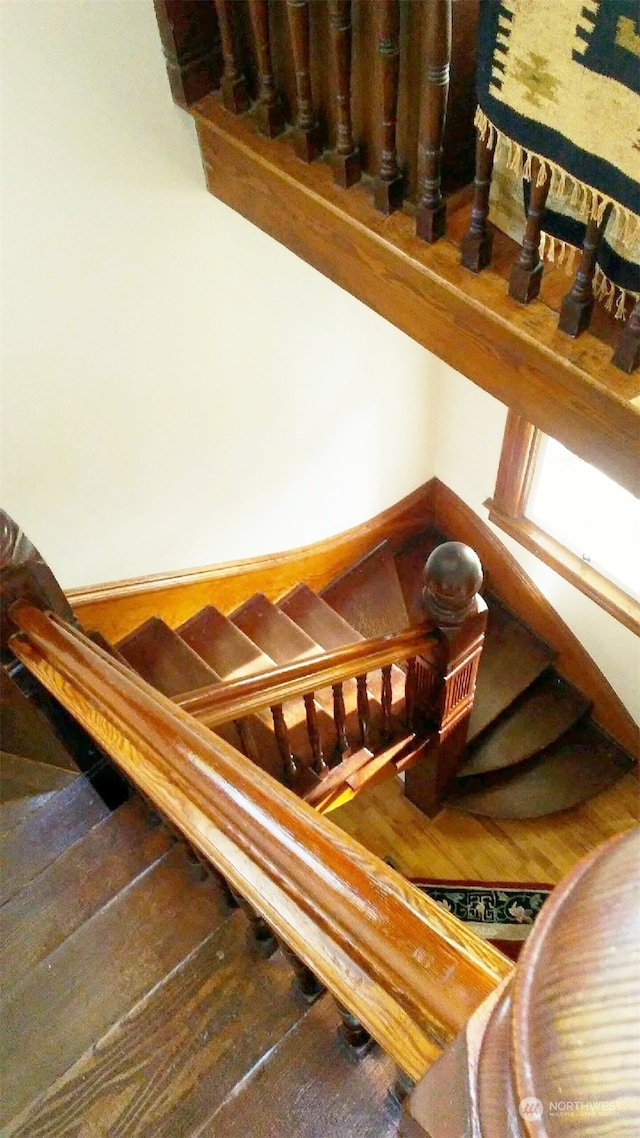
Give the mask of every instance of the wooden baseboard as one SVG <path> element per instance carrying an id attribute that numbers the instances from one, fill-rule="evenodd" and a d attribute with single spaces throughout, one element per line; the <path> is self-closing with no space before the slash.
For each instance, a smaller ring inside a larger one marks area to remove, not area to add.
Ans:
<path id="1" fill-rule="evenodd" d="M 434 478 L 396 504 L 370 520 L 339 535 L 305 547 L 266 556 L 173 573 L 149 576 L 73 590 L 68 593 L 69 602 L 84 627 L 102 632 L 113 644 L 150 616 L 158 616 L 175 628 L 209 602 L 228 614 L 257 591 L 265 593 L 271 600 L 277 600 L 302 580 L 317 591 L 385 539 L 397 545 L 419 530 L 432 524 Z"/>

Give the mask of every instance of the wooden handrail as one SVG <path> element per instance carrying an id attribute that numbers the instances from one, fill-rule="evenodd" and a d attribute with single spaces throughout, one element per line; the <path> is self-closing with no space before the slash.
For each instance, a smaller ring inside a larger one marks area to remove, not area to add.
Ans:
<path id="1" fill-rule="evenodd" d="M 11 620 L 21 631 L 10 639 L 13 653 L 95 738 L 126 774 L 223 874 L 350 1012 L 355 1016 L 410 1077 L 419 1078 L 443 1048 L 462 1029 L 471 1014 L 512 969 L 509 961 L 377 858 L 194 719 L 60 619 L 20 601 L 11 608 Z"/>
<path id="2" fill-rule="evenodd" d="M 256 675 L 233 681 L 222 682 L 182 694 L 175 699 L 176 703 L 210 727 L 239 717 L 263 707 L 283 703 L 291 699 L 347 680 L 389 665 L 401 662 L 419 654 L 424 655 L 437 653 L 438 635 L 430 623 L 397 634 L 360 641 L 289 665 L 274 668 Z"/>

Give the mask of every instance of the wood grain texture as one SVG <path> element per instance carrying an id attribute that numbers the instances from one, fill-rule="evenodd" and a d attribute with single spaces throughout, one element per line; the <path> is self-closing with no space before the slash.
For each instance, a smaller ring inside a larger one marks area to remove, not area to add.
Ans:
<path id="1" fill-rule="evenodd" d="M 246 954 L 246 918 L 237 911 L 164 981 L 145 997 L 65 1074 L 5 1130 L 14 1138 L 68 1138 L 69 1133 L 153 1134 L 155 1138 L 176 1138 L 196 1131 L 233 1090 L 235 1086 L 305 1014 L 308 1006 L 291 991 L 290 969 L 279 956 L 264 959 Z"/>
<path id="2" fill-rule="evenodd" d="M 474 278 L 459 263 L 457 246 L 447 239 L 428 249 L 412 232 L 412 219 L 402 211 L 385 218 L 372 208 L 367 192 L 356 185 L 347 196 L 334 186 L 329 168 L 301 166 L 284 143 L 262 141 L 242 122 L 226 122 L 214 96 L 208 96 L 193 110 L 210 191 L 507 405 L 513 405 L 532 422 L 637 494 L 640 488 L 637 454 L 638 412 L 620 393 L 622 374 L 610 363 L 608 347 L 587 332 L 575 343 L 557 331 L 555 315 L 544 303 L 523 307 L 505 295 L 503 276 L 490 267 Z"/>
<path id="3" fill-rule="evenodd" d="M 145 823 L 143 806 L 140 800 L 132 799 L 91 829 L 84 837 L 65 850 L 58 858 L 1 907 L 0 914 L 0 936 L 3 954 L 3 989 L 5 993 L 122 889 L 168 851 L 171 840 L 161 828 L 150 829 Z"/>
<path id="4" fill-rule="evenodd" d="M 13 1117 L 73 1064 L 104 1032 L 188 954 L 200 944 L 226 915 L 226 903 L 209 881 L 195 885 L 181 847 L 177 847 L 80 928 L 9 992 L 3 1006 L 3 1122 Z M 109 961 L 109 984 L 96 984 L 96 968 L 103 953 Z M 51 1046 L 49 1031 L 51 1023 L 56 1023 L 55 1046 Z M 68 978 L 73 977 L 73 991 Z"/>
<path id="5" fill-rule="evenodd" d="M 592 718 L 633 757 L 638 755 L 639 734 L 637 725 L 600 670 L 559 615 L 499 540 L 468 506 L 438 480 L 435 489 L 434 514 L 437 526 L 450 538 L 465 541 L 476 550 L 484 567 L 488 570 L 495 595 L 538 636 L 556 652 L 555 666 L 560 675 L 584 694 L 593 703 Z"/>
<path id="6" fill-rule="evenodd" d="M 155 803 L 216 866 L 287 944 L 412 1077 L 421 1072 L 510 968 L 507 961 L 364 850 L 196 722 L 79 635 L 25 605 L 15 616 L 30 639 L 12 643 L 17 655 L 80 720 Z"/>
<path id="7" fill-rule="evenodd" d="M 352 529 L 305 547 L 261 557 L 174 573 L 151 576 L 73 590 L 67 596 L 83 627 L 98 628 L 112 643 L 120 639 L 143 621 L 158 615 L 172 627 L 180 624 L 208 603 L 212 603 L 227 615 L 257 591 L 275 601 L 303 580 L 313 589 L 320 589 L 386 538 L 400 543 L 430 521 L 432 507 L 433 480 L 418 488 L 397 504 Z"/>
<path id="8" fill-rule="evenodd" d="M 66 849 L 81 838 L 96 824 L 108 815 L 108 809 L 84 778 L 79 778 L 68 787 L 57 792 L 49 802 L 2 839 L 0 846 L 4 867 L 0 892 L 0 899 L 3 903 L 26 885 L 30 880 L 38 875 Z"/>

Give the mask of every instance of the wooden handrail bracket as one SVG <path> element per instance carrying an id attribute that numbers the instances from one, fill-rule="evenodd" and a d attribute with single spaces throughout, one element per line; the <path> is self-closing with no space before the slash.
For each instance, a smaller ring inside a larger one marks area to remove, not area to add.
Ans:
<path id="1" fill-rule="evenodd" d="M 10 614 L 20 632 L 10 639 L 12 652 L 83 725 L 127 775 L 218 869 L 329 989 L 360 1021 L 409 1076 L 418 1079 L 512 967 L 504 956 L 407 883 L 398 874 L 165 697 L 65 623 L 29 605 L 17 603 Z"/>

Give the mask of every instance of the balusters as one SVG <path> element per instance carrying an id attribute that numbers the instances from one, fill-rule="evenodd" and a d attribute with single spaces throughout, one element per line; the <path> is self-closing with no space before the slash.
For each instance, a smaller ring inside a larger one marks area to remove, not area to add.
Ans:
<path id="1" fill-rule="evenodd" d="M 314 762 L 313 767 L 314 771 L 320 775 L 326 772 L 328 768 L 323 754 L 314 693 L 309 693 L 303 697 L 305 706 L 307 731 L 309 738 Z"/>
<path id="2" fill-rule="evenodd" d="M 476 171 L 474 183 L 474 194 L 469 228 L 461 241 L 461 264 L 474 273 L 478 273 L 490 263 L 492 251 L 493 231 L 488 222 L 490 189 L 495 155 L 496 138 L 494 130 L 490 127 L 484 137 L 478 132 L 476 147 Z"/>
<path id="3" fill-rule="evenodd" d="M 383 741 L 388 741 L 392 736 L 391 719 L 392 697 L 392 667 L 389 665 L 382 668 L 381 704 L 382 712 L 382 723 L 381 728 Z"/>
<path id="4" fill-rule="evenodd" d="M 154 4 L 172 97 L 176 104 L 185 108 L 201 98 L 219 86 L 222 67 L 220 43 L 213 7 L 209 4 L 176 2 L 176 0 L 154 0 Z"/>
<path id="5" fill-rule="evenodd" d="M 336 731 L 337 750 L 340 755 L 349 750 L 349 745 L 346 728 L 346 714 L 342 683 L 338 683 L 332 686 L 333 696 L 333 712 Z"/>
<path id="6" fill-rule="evenodd" d="M 387 215 L 402 205 L 404 181 L 397 162 L 396 133 L 399 69 L 399 0 L 375 0 L 375 30 L 377 46 L 377 71 L 376 88 L 379 105 L 380 167 L 374 182 L 374 203 L 377 209 Z"/>
<path id="7" fill-rule="evenodd" d="M 542 279 L 543 265 L 539 252 L 541 230 L 545 207 L 550 185 L 550 175 L 548 167 L 533 156 L 531 168 L 530 198 L 523 243 L 519 254 L 511 270 L 509 284 L 509 296 L 522 303 L 528 303 L 538 295 Z"/>
<path id="8" fill-rule="evenodd" d="M 281 133 L 285 125 L 283 109 L 275 88 L 272 65 L 269 26 L 268 0 L 249 0 L 249 9 L 255 44 L 258 70 L 258 101 L 256 109 L 256 125 L 259 133 L 268 138 L 272 138 Z"/>
<path id="9" fill-rule="evenodd" d="M 622 329 L 612 359 L 613 364 L 627 374 L 630 374 L 640 366 L 640 301 L 638 301 L 632 311 Z"/>
<path id="10" fill-rule="evenodd" d="M 234 0 L 214 0 L 218 18 L 224 65 L 221 84 L 223 107 L 234 114 L 240 114 L 248 109 L 250 102 L 239 58 L 234 27 Z"/>
<path id="11" fill-rule="evenodd" d="M 560 330 L 575 338 L 588 327 L 595 300 L 593 292 L 593 280 L 595 272 L 598 247 L 611 211 L 611 206 L 608 206 L 600 223 L 592 218 L 587 225 L 580 262 L 572 287 L 563 299 L 558 325 Z"/>
<path id="12" fill-rule="evenodd" d="M 243 718 L 234 720 L 234 725 L 237 731 L 243 753 L 252 761 L 259 765 L 259 752 L 250 726 L 247 720 Z"/>
<path id="13" fill-rule="evenodd" d="M 286 0 L 288 21 L 291 39 L 296 81 L 296 118 L 293 138 L 295 154 L 303 161 L 310 162 L 320 155 L 321 149 L 320 127 L 312 103 L 312 95 L 310 71 L 310 38 L 308 0 Z"/>
<path id="14" fill-rule="evenodd" d="M 367 688 L 367 679 L 366 675 L 361 675 L 356 678 L 357 692 L 357 711 L 361 742 L 363 747 L 369 747 L 369 742 L 370 717 L 369 706 L 369 696 Z"/>
<path id="15" fill-rule="evenodd" d="M 416 234 L 431 244 L 436 241 L 445 233 L 446 215 L 446 206 L 441 193 L 441 164 L 448 95 L 451 48 L 451 0 L 427 0 L 423 10 L 424 27 L 423 42 L 424 72 L 420 95 L 420 145 L 424 162 L 421 193 L 416 212 Z"/>
<path id="16" fill-rule="evenodd" d="M 245 898 L 230 887 L 231 894 L 236 902 L 245 914 L 249 922 L 251 947 L 256 949 L 261 956 L 268 958 L 277 950 L 278 942 L 272 930 L 266 922 L 256 911 Z"/>
<path id="17" fill-rule="evenodd" d="M 294 973 L 294 986 L 308 1003 L 313 1003 L 324 991 L 324 986 L 307 966 L 296 955 L 285 942 L 279 940 L 279 945 L 283 954 L 289 963 Z"/>
<path id="18" fill-rule="evenodd" d="M 286 785 L 292 786 L 295 782 L 299 772 L 297 762 L 291 750 L 288 730 L 284 716 L 282 705 L 274 705 L 271 709 L 275 735 L 283 766 L 283 772 Z"/>
<path id="19" fill-rule="evenodd" d="M 355 1016 L 337 1001 L 335 1001 L 337 1009 L 340 1015 L 341 1021 L 338 1031 L 347 1044 L 361 1056 L 369 1050 L 373 1045 L 372 1037 Z"/>
<path id="20" fill-rule="evenodd" d="M 358 148 L 354 146 L 351 112 L 351 44 L 352 38 L 351 15 L 351 0 L 329 0 L 329 20 L 335 84 L 335 95 L 337 128 L 335 153 L 331 156 L 335 181 L 345 189 L 359 181 L 361 176 L 360 157 Z"/>

